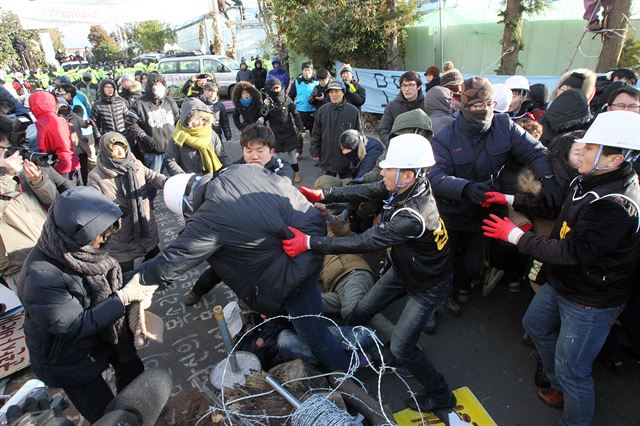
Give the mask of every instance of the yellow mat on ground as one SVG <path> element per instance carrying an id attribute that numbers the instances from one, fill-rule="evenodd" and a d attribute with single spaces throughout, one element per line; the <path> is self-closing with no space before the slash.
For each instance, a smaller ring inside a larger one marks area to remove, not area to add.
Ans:
<path id="1" fill-rule="evenodd" d="M 494 420 L 493 420 L 468 387 L 464 387 L 453 391 L 457 400 L 457 404 L 455 410 L 463 420 L 478 426 L 497 426 Z M 408 408 L 394 414 L 394 418 L 399 426 L 415 426 L 421 424 L 421 414 Z M 423 415 L 425 423 L 429 425 L 445 425 L 434 415 L 429 413 Z"/>

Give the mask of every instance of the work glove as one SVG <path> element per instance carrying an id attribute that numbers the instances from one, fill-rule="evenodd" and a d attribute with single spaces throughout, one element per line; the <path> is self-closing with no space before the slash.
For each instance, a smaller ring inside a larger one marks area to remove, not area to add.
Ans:
<path id="1" fill-rule="evenodd" d="M 490 219 L 484 219 L 482 228 L 484 236 L 491 238 L 497 239 L 516 245 L 521 237 L 524 233 L 524 231 L 516 226 L 508 217 L 501 218 L 493 214 L 489 214 Z"/>
<path id="2" fill-rule="evenodd" d="M 479 204 L 485 201 L 485 193 L 490 191 L 491 188 L 487 184 L 483 183 L 474 182 L 466 185 L 463 190 L 462 194 L 464 198 L 470 201 L 475 204 Z"/>
<path id="3" fill-rule="evenodd" d="M 117 295 L 125 307 L 134 302 L 142 302 L 148 300 L 153 294 L 158 287 L 157 285 L 144 285 L 140 284 L 140 278 L 139 274 L 135 274 L 131 280 L 126 285 L 116 292 Z"/>
<path id="4" fill-rule="evenodd" d="M 547 176 L 542 179 L 542 184 L 541 196 L 545 197 L 546 204 L 550 207 L 554 207 L 561 206 L 564 200 L 564 192 L 561 186 L 556 180 L 554 176 Z"/>
<path id="5" fill-rule="evenodd" d="M 294 234 L 293 238 L 289 239 L 282 240 L 282 246 L 283 250 L 288 256 L 293 258 L 309 250 L 309 243 L 310 237 L 306 234 L 288 225 L 289 230 Z"/>
<path id="6" fill-rule="evenodd" d="M 299 189 L 300 192 L 309 202 L 314 203 L 322 201 L 325 198 L 322 190 L 311 189 L 304 186 L 301 186 Z"/>
<path id="7" fill-rule="evenodd" d="M 348 89 L 350 93 L 355 93 L 357 89 L 356 89 L 355 85 L 351 83 L 347 83 L 347 89 Z"/>
<path id="8" fill-rule="evenodd" d="M 490 192 L 485 192 L 485 198 L 483 202 L 481 202 L 481 206 L 488 209 L 492 205 L 513 205 L 514 196 L 512 195 L 505 194 L 498 192 Z"/>

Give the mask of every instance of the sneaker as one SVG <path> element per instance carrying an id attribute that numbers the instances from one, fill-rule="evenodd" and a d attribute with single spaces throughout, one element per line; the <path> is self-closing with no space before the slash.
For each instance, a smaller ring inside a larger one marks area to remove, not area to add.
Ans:
<path id="1" fill-rule="evenodd" d="M 543 402 L 551 407 L 559 409 L 563 407 L 564 402 L 564 398 L 563 393 L 553 388 L 546 389 L 539 389 L 537 393 L 538 396 Z"/>
<path id="2" fill-rule="evenodd" d="M 428 412 L 432 412 L 438 410 L 450 409 L 455 407 L 457 402 L 455 395 L 449 391 L 449 395 L 443 398 L 435 398 L 427 396 L 423 394 L 415 394 L 415 400 L 417 400 L 418 406 L 412 397 L 408 399 L 407 404 L 413 411 L 419 411 L 423 413 Z"/>
<path id="3" fill-rule="evenodd" d="M 492 267 L 485 275 L 484 277 L 482 291 L 482 296 L 487 296 L 493 292 L 497 285 L 502 279 L 504 275 L 504 271 L 503 270 Z"/>
<path id="4" fill-rule="evenodd" d="M 192 290 L 188 292 L 188 293 L 184 299 L 184 303 L 188 306 L 194 305 L 200 301 L 201 297 L 201 296 L 196 295 Z"/>
<path id="5" fill-rule="evenodd" d="M 301 182 L 301 178 L 299 173 L 296 172 L 294 175 L 294 181 L 295 183 L 299 183 Z"/>
<path id="6" fill-rule="evenodd" d="M 508 283 L 508 288 L 509 292 L 515 293 L 519 293 L 521 290 L 521 285 L 520 280 L 515 280 L 517 281 L 512 281 Z"/>
<path id="7" fill-rule="evenodd" d="M 434 311 L 431 317 L 428 321 L 424 328 L 424 333 L 430 335 L 434 335 L 437 325 L 437 312 Z"/>
<path id="8" fill-rule="evenodd" d="M 536 366 L 536 370 L 534 375 L 534 379 L 535 385 L 539 388 L 543 389 L 547 389 L 551 388 L 551 384 L 544 372 L 542 362 L 538 361 Z"/>
<path id="9" fill-rule="evenodd" d="M 462 313 L 462 310 L 460 306 L 457 301 L 453 298 L 449 298 L 445 304 L 444 303 L 444 308 L 447 313 L 453 317 L 457 317 L 455 318 L 461 317 Z"/>

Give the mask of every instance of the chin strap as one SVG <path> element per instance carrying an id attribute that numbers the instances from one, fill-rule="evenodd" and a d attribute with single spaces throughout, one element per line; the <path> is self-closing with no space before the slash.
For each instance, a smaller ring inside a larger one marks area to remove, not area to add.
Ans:
<path id="1" fill-rule="evenodd" d="M 604 145 L 600 145 L 594 161 L 594 166 L 591 171 L 584 175 L 587 176 L 599 171 L 612 170 L 618 167 L 599 167 L 598 164 L 600 160 L 603 151 Z M 635 151 L 628 149 L 623 151 L 623 156 L 625 161 L 629 161 Z"/>
<path id="2" fill-rule="evenodd" d="M 400 185 L 399 180 L 400 168 L 397 169 L 395 180 L 394 189 L 387 200 L 383 200 L 383 205 L 388 206 L 396 199 L 399 194 L 398 191 L 403 188 L 407 187 L 413 184 L 422 173 L 421 169 L 414 169 L 415 175 L 414 179 L 408 182 L 401 184 Z"/>

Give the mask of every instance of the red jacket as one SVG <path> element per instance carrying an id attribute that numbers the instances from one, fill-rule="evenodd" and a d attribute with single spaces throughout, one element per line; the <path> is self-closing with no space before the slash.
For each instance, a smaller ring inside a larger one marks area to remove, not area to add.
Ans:
<path id="1" fill-rule="evenodd" d="M 31 94 L 29 98 L 29 105 L 32 112 L 36 117 L 37 139 L 38 146 L 41 152 L 54 153 L 57 157 L 57 162 L 54 167 L 56 171 L 62 174 L 77 170 L 79 167 L 79 161 L 77 156 L 73 151 L 73 147 L 70 135 L 69 125 L 65 120 L 57 115 L 57 101 L 54 95 L 45 91 L 38 91 Z"/>

